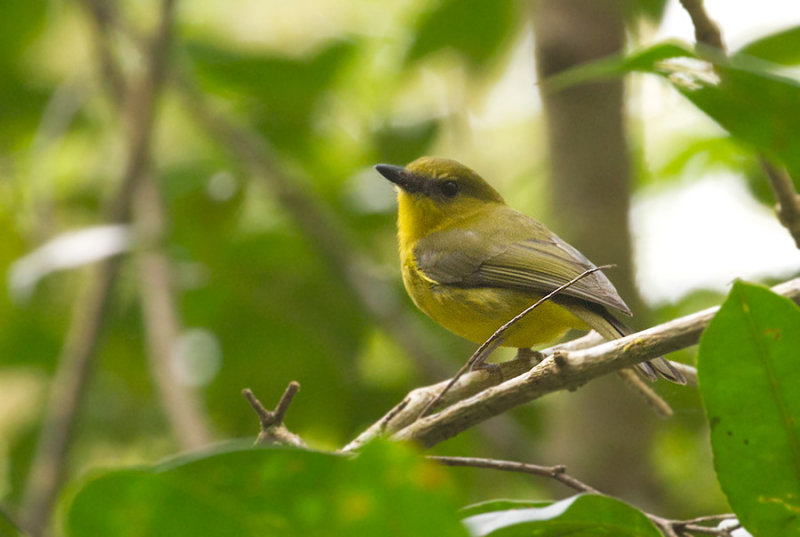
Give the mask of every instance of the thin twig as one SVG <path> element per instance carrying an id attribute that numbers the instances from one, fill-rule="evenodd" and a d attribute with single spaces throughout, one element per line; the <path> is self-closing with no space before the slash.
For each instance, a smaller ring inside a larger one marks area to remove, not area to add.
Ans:
<path id="1" fill-rule="evenodd" d="M 796 191 L 792 179 L 785 169 L 779 168 L 774 165 L 764 158 L 760 158 L 762 168 L 767 176 L 773 192 L 777 201 L 776 206 L 776 211 L 778 218 L 782 225 L 788 229 L 794 240 L 797 247 L 800 248 L 800 196 Z"/>
<path id="2" fill-rule="evenodd" d="M 87 383 L 113 286 L 119 271 L 120 259 L 115 257 L 97 265 L 93 270 L 84 293 L 79 294 L 52 384 L 51 395 L 30 472 L 27 478 L 22 506 L 24 524 L 34 536 L 41 535 L 49 522 L 54 502 L 63 478 L 66 458 L 75 421 Z M 174 0 L 162 0 L 159 24 L 152 42 L 144 72 L 136 88 L 127 98 L 126 106 L 129 137 L 121 183 L 115 198 L 108 209 L 107 220 L 114 223 L 127 222 L 130 216 L 134 188 L 146 167 L 154 118 L 155 101 L 165 72 L 171 35 Z"/>
<path id="3" fill-rule="evenodd" d="M 482 344 L 478 348 L 450 381 L 446 385 L 438 395 L 425 406 L 417 417 L 417 419 L 423 418 L 433 406 L 437 404 L 442 398 L 468 369 L 475 369 L 483 363 L 491 352 L 503 342 L 505 333 L 515 324 L 543 303 L 549 300 L 581 279 L 599 270 L 612 267 L 615 265 L 606 265 L 591 268 L 555 289 L 502 325 Z"/>
<path id="4" fill-rule="evenodd" d="M 258 416 L 260 424 L 260 431 L 256 441 L 256 445 L 275 444 L 290 445 L 302 448 L 307 448 L 305 442 L 297 435 L 288 430 L 283 423 L 286 413 L 294 397 L 301 387 L 297 381 L 291 381 L 285 390 L 274 411 L 267 410 L 249 388 L 242 389 L 242 393 Z"/>
<path id="5" fill-rule="evenodd" d="M 776 200 L 776 211 L 779 221 L 791 234 L 797 247 L 800 248 L 800 196 L 797 192 L 791 177 L 785 169 L 777 167 L 762 155 L 759 155 L 760 164 L 766 175 Z M 719 49 L 725 55 L 725 47 L 719 27 L 710 17 L 704 7 L 703 0 L 681 0 L 682 5 L 689 15 L 695 28 L 695 36 L 698 43 Z"/>
<path id="6" fill-rule="evenodd" d="M 535 475 L 553 479 L 576 491 L 602 495 L 600 491 L 566 473 L 566 467 L 562 465 L 544 466 L 520 462 L 482 458 L 468 457 L 434 456 L 425 457 L 449 466 L 472 467 Z"/>
<path id="7" fill-rule="evenodd" d="M 469 457 L 435 456 L 427 456 L 426 458 L 452 467 L 470 467 L 534 475 L 552 479 L 578 492 L 602 495 L 606 495 L 584 482 L 566 473 L 566 467 L 562 465 L 544 466 L 514 461 Z M 695 533 L 725 537 L 729 535 L 728 531 L 699 525 L 703 523 L 712 523 L 734 518 L 734 514 L 724 514 L 699 517 L 687 520 L 674 520 L 644 512 L 646 516 L 664 532 L 667 537 L 678 537 L 685 532 Z"/>

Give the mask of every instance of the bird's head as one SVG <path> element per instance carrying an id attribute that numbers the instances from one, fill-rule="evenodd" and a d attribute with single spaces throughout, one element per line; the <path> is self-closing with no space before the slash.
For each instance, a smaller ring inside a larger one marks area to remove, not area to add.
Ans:
<path id="1" fill-rule="evenodd" d="M 374 166 L 378 172 L 398 187 L 398 222 L 401 235 L 407 232 L 411 238 L 419 238 L 458 220 L 472 215 L 489 204 L 504 202 L 500 194 L 475 172 L 469 168 L 454 160 L 434 157 L 421 157 L 404 167 L 384 164 Z"/>

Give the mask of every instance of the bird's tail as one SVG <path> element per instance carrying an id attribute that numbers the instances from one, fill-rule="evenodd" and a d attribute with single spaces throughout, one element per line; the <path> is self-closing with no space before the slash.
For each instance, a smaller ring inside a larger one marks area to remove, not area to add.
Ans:
<path id="1" fill-rule="evenodd" d="M 586 323 L 606 339 L 617 339 L 631 334 L 632 330 L 620 321 L 604 307 L 599 305 L 593 305 L 588 308 L 576 308 L 580 311 L 572 310 L 574 314 Z M 682 373 L 663 357 L 659 357 L 648 361 L 637 364 L 637 370 L 653 382 L 660 377 L 679 384 L 686 384 L 686 380 Z"/>

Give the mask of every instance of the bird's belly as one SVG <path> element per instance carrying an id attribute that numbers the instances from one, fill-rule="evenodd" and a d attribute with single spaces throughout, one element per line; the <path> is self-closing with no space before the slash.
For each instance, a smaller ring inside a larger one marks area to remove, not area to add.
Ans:
<path id="1" fill-rule="evenodd" d="M 475 343 L 483 343 L 501 326 L 540 299 L 542 295 L 504 288 L 462 288 L 435 283 L 423 278 L 413 270 L 404 270 L 403 278 L 407 291 L 418 307 L 431 318 L 450 331 Z M 534 347 L 553 342 L 563 336 L 570 328 L 587 329 L 585 323 L 573 315 L 566 308 L 547 300 L 514 325 L 506 334 L 504 346 L 523 348 Z"/>

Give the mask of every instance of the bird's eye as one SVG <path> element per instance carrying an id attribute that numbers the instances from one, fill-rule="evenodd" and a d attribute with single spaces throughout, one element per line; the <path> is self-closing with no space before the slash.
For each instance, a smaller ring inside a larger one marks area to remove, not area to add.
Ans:
<path id="1" fill-rule="evenodd" d="M 440 188 L 442 193 L 445 197 L 451 198 L 456 196 L 459 192 L 459 186 L 457 182 L 452 180 L 447 180 L 442 183 Z"/>

